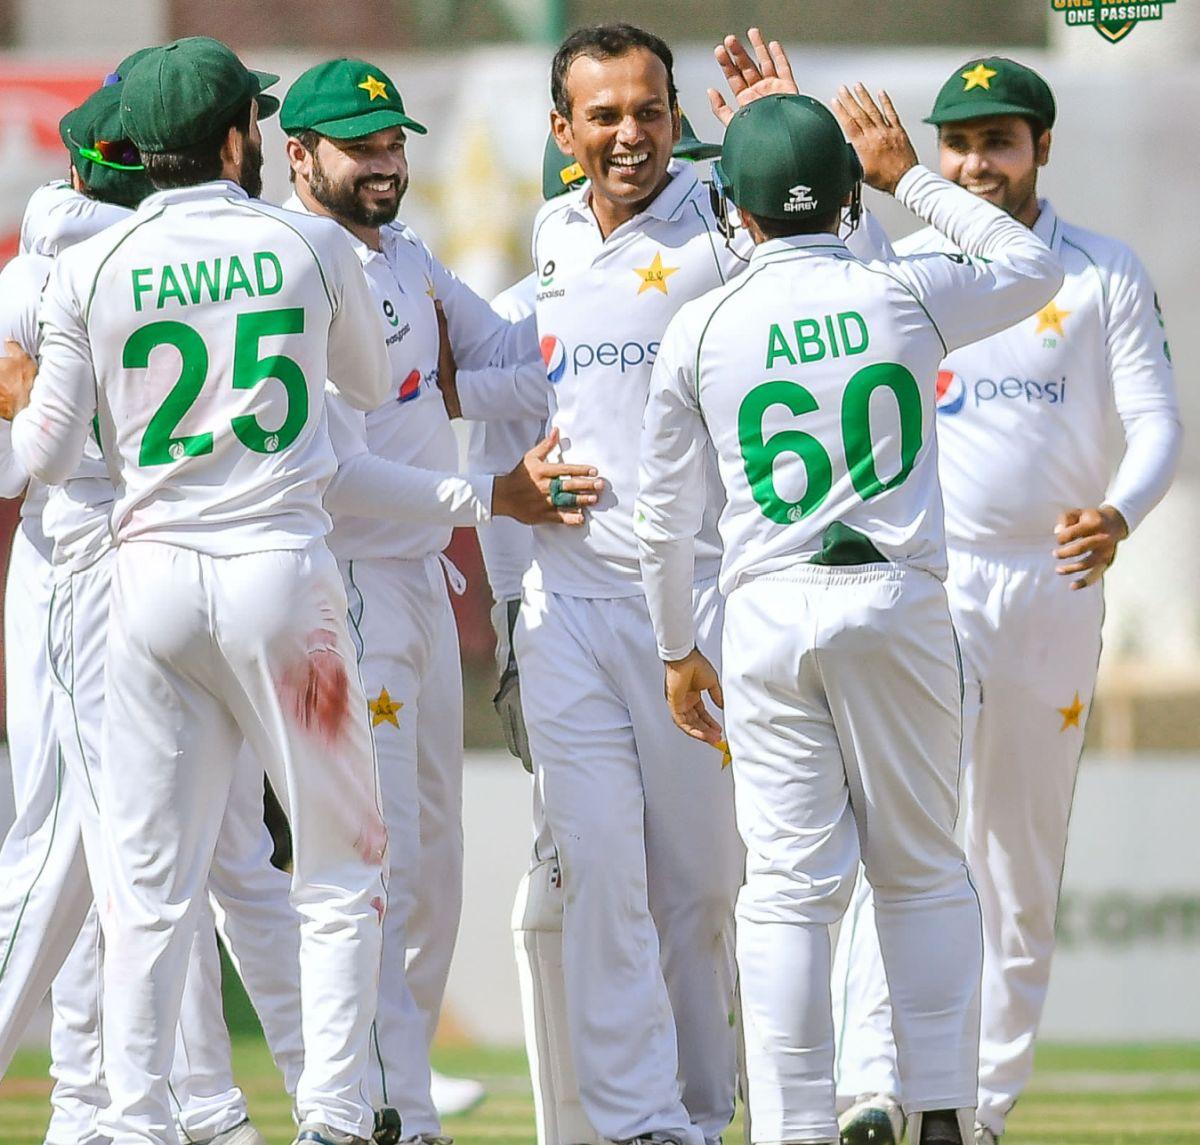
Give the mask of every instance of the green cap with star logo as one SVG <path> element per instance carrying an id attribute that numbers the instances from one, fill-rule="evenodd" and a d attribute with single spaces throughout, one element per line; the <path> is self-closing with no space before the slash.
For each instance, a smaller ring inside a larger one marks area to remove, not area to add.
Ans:
<path id="1" fill-rule="evenodd" d="M 125 133 L 142 152 L 159 153 L 179 150 L 206 140 L 252 97 L 257 101 L 259 120 L 268 117 L 279 108 L 278 99 L 263 92 L 280 78 L 274 74 L 249 70 L 226 44 L 206 36 L 187 37 L 145 52 L 130 67 L 122 82 L 122 125 Z"/>
<path id="2" fill-rule="evenodd" d="M 1006 57 L 990 56 L 970 60 L 955 71 L 940 89 L 931 112 L 924 122 L 938 125 L 997 115 L 1031 116 L 1049 128 L 1053 126 L 1056 114 L 1056 104 L 1050 87 L 1040 75 L 1028 67 Z"/>
<path id="3" fill-rule="evenodd" d="M 727 126 L 717 173 L 735 204 L 759 217 L 780 220 L 795 220 L 823 215 L 840 207 L 861 177 L 861 168 L 833 113 L 817 100 L 801 95 L 773 95 L 758 99 L 738 110 Z"/>
<path id="4" fill-rule="evenodd" d="M 280 119 L 282 129 L 291 135 L 306 129 L 335 139 L 357 139 L 381 130 L 398 126 L 423 135 L 427 129 L 407 115 L 398 89 L 383 70 L 363 60 L 340 58 L 317 65 L 307 70 L 292 85 L 284 98 Z"/>

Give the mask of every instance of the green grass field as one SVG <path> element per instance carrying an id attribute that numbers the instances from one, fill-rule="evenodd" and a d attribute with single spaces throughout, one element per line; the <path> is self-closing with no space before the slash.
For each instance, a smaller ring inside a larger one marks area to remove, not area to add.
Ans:
<path id="1" fill-rule="evenodd" d="M 1044 1046 L 1039 1052 L 1035 1084 L 1013 1116 L 1003 1145 L 1171 1145 L 1200 1142 L 1200 1045 L 1151 1045 L 1123 1047 Z M 489 1086 L 489 1099 L 474 1112 L 448 1122 L 445 1129 L 463 1145 L 477 1140 L 492 1145 L 530 1145 L 534 1142 L 532 1102 L 523 1053 L 519 1050 L 453 1047 L 440 1050 L 435 1059 L 444 1072 L 481 1078 Z M 40 1145 L 48 1116 L 47 1055 L 41 1051 L 21 1053 L 0 1087 L 0 1141 L 5 1145 Z M 249 1100 L 252 1117 L 273 1145 L 288 1145 L 293 1135 L 289 1104 L 261 1040 L 249 1032 L 235 1037 L 235 1073 Z M 725 1137 L 730 1144 L 742 1140 L 737 1124 Z"/>

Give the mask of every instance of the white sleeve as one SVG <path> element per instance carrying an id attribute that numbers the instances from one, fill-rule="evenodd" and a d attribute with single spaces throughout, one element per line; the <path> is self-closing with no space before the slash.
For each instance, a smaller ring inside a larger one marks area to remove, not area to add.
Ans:
<path id="1" fill-rule="evenodd" d="M 30 404 L 13 420 L 12 437 L 14 453 L 26 472 L 47 484 L 61 484 L 72 475 L 82 459 L 90 425 L 96 410 L 96 382 L 84 314 L 68 274 L 69 252 L 56 261 L 44 294 L 40 314 L 42 326 L 40 367 L 30 397 Z"/>
<path id="2" fill-rule="evenodd" d="M 96 234 L 131 214 L 131 209 L 94 199 L 74 190 L 69 183 L 55 181 L 37 188 L 28 200 L 22 220 L 20 234 L 20 252 L 55 257 L 64 250 Z"/>
<path id="3" fill-rule="evenodd" d="M 16 457 L 12 443 L 12 427 L 8 421 L 0 421 L 0 498 L 13 498 L 19 496 L 24 490 L 28 482 L 28 475 Z"/>
<path id="4" fill-rule="evenodd" d="M 882 226 L 871 212 L 864 207 L 858 226 L 851 232 L 847 232 L 844 223 L 840 234 L 850 251 L 864 261 L 880 260 L 889 261 L 895 258 L 895 252 L 889 239 Z"/>
<path id="5" fill-rule="evenodd" d="M 705 502 L 706 433 L 696 393 L 694 340 L 689 340 L 686 325 L 678 314 L 668 326 L 653 368 L 641 436 L 639 466 L 639 487 L 634 509 L 634 529 L 638 540 L 641 574 L 660 656 L 664 660 L 681 659 L 696 647 L 693 596 L 695 538 L 702 525 Z"/>
<path id="6" fill-rule="evenodd" d="M 332 265 L 326 268 L 334 285 L 335 307 L 328 334 L 328 383 L 340 397 L 357 410 L 370 410 L 377 408 L 387 399 L 391 383 L 391 374 L 386 352 L 386 334 L 380 312 L 373 299 L 361 263 L 340 227 L 333 223 L 329 228 L 326 250 Z"/>
<path id="7" fill-rule="evenodd" d="M 1154 288 L 1142 264 L 1129 251 L 1108 278 L 1107 357 L 1114 402 L 1123 426 L 1126 450 L 1104 500 L 1120 511 L 1132 532 L 1166 493 L 1178 467 L 1183 435 L 1166 333 Z"/>
<path id="8" fill-rule="evenodd" d="M 40 297 L 52 264 L 49 259 L 31 255 L 20 255 L 8 262 L 0 272 L 0 347 L 7 339 L 13 339 L 32 357 L 38 356 L 38 313 Z M 18 497 L 28 483 L 28 474 L 18 460 L 12 446 L 12 426 L 6 421 L 0 421 L 0 498 Z"/>
<path id="9" fill-rule="evenodd" d="M 490 304 L 472 290 L 431 254 L 427 252 L 436 301 L 440 302 L 446 316 L 449 336 L 456 362 L 460 369 L 479 370 L 489 366 L 517 365 L 539 359 L 539 348 L 535 316 L 531 315 L 516 322 L 511 322 L 497 313 Z"/>
<path id="10" fill-rule="evenodd" d="M 1040 309 L 1056 295 L 1063 281 L 1063 269 L 1050 249 L 1029 229 L 993 205 L 918 165 L 905 174 L 896 188 L 896 199 L 950 239 L 964 254 L 928 254 L 875 265 L 909 284 L 928 314 L 948 352 L 1005 329 Z"/>
<path id="11" fill-rule="evenodd" d="M 523 419 L 544 422 L 549 416 L 549 384 L 544 363 L 538 358 L 513 366 L 492 366 L 474 370 L 457 370 L 455 385 L 463 418 L 482 421 Z"/>
<path id="12" fill-rule="evenodd" d="M 477 534 L 494 600 L 501 601 L 520 598 L 523 578 L 532 561 L 533 534 L 531 527 L 511 519 L 495 518 L 479 528 Z M 491 421 L 469 423 L 468 452 L 470 468 L 500 473 L 508 472 L 538 440 L 543 426 L 539 421 Z"/>
<path id="13" fill-rule="evenodd" d="M 327 394 L 326 403 L 330 436 L 339 465 L 324 494 L 324 505 L 332 516 L 345 515 L 469 527 L 490 520 L 493 476 L 462 476 L 453 473 L 433 471 L 395 462 L 371 453 L 367 447 L 365 416 L 332 394 Z"/>

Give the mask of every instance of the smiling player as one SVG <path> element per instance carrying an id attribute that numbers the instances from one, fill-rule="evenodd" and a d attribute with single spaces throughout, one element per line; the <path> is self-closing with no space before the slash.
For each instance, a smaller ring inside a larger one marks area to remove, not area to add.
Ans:
<path id="1" fill-rule="evenodd" d="M 981 899 L 985 945 L 977 1141 L 993 1143 L 1032 1073 L 1034 1041 L 1048 985 L 1058 896 L 1076 773 L 1095 685 L 1103 611 L 1102 577 L 1122 541 L 1166 493 L 1179 458 L 1181 431 L 1166 336 L 1153 285 L 1135 254 L 1120 242 L 1065 222 L 1037 191 L 1038 172 L 1049 160 L 1056 106 L 1048 84 L 1031 69 L 1004 57 L 985 57 L 964 63 L 942 86 L 927 121 L 937 126 L 941 173 L 1031 228 L 1060 257 L 1067 275 L 1060 292 L 1034 315 L 1006 330 L 948 355 L 940 368 L 938 433 L 949 559 L 947 590 L 961 644 L 965 679 L 963 808 L 966 853 Z M 839 1092 L 857 1104 L 843 1117 L 843 1142 L 892 1141 L 902 1132 L 890 1016 L 868 890 L 862 885 L 839 950 L 834 997 L 843 1000 Z M 957 251 L 944 236 L 926 229 L 897 247 L 908 252 Z M 1115 413 L 1124 431 L 1125 454 L 1115 469 L 1105 454 L 1105 423 Z"/>

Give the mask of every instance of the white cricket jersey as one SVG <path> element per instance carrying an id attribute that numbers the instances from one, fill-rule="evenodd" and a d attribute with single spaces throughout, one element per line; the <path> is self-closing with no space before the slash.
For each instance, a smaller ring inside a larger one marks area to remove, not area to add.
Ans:
<path id="1" fill-rule="evenodd" d="M 534 531 L 534 568 L 544 588 L 561 594 L 599 598 L 639 595 L 642 589 L 633 519 L 642 414 L 662 333 L 680 306 L 740 274 L 748 264 L 749 241 L 742 231 L 731 244 L 722 237 L 712 212 L 708 187 L 700 181 L 693 165 L 672 159 L 668 185 L 644 210 L 603 237 L 591 208 L 588 186 L 546 204 L 535 221 L 532 252 L 538 272 L 537 316 L 542 354 L 550 383 L 550 424 L 561 431 L 564 461 L 595 465 L 606 486 L 582 528 L 542 526 Z M 696 579 L 714 577 L 721 559 L 716 521 L 721 499 L 714 468 L 707 476 L 710 512 L 696 549 Z M 878 228 L 868 223 L 853 240 L 860 244 L 887 243 Z"/>
<path id="2" fill-rule="evenodd" d="M 65 249 L 93 236 L 112 224 L 122 221 L 132 213 L 128 208 L 94 199 L 75 190 L 68 180 L 53 180 L 35 189 L 27 202 L 21 223 L 19 253 L 55 257 Z"/>
<path id="3" fill-rule="evenodd" d="M 376 252 L 349 232 L 345 232 L 360 261 L 386 334 L 388 392 L 383 404 L 365 414 L 365 447 L 370 456 L 439 474 L 437 488 L 443 492 L 442 509 L 435 518 L 423 512 L 400 523 L 376 512 L 356 514 L 354 489 L 334 488 L 334 525 L 329 546 L 339 559 L 384 558 L 419 559 L 441 552 L 450 542 L 453 524 L 475 524 L 490 517 L 492 475 L 452 478 L 458 467 L 458 445 L 438 387 L 439 333 L 434 302 L 442 302 L 457 362 L 483 366 L 521 354 L 530 357 L 536 340 L 531 322 L 519 329 L 501 319 L 488 305 L 442 265 L 409 227 L 398 223 L 380 228 L 381 250 Z M 334 409 L 340 453 L 342 435 L 353 435 L 354 418 Z M 301 200 L 294 195 L 284 204 L 288 209 L 308 213 Z M 392 484 L 386 472 L 378 471 L 381 480 Z"/>
<path id="4" fill-rule="evenodd" d="M 884 559 L 945 575 L 945 551 L 934 426 L 937 365 L 948 350 L 1004 328 L 1049 301 L 1062 279 L 1053 254 L 1038 238 L 1007 215 L 919 166 L 902 178 L 895 196 L 915 213 L 950 232 L 968 255 L 930 255 L 912 259 L 863 262 L 832 234 L 770 240 L 755 248 L 748 273 L 684 307 L 668 328 L 656 361 L 642 439 L 640 485 L 636 516 L 647 594 L 663 659 L 678 659 L 693 648 L 693 620 L 688 593 L 704 517 L 703 484 L 707 450 L 714 447 L 726 501 L 719 522 L 724 551 L 720 584 L 726 595 L 745 579 L 813 560 L 826 541 L 826 530 L 838 523 L 864 536 Z"/>
<path id="5" fill-rule="evenodd" d="M 36 256 L 18 256 L 7 263 L 0 271 L 0 341 L 14 339 L 29 355 L 37 357 L 37 313 L 38 301 L 50 267 L 50 261 Z M 45 485 L 30 477 L 13 449 L 10 422 L 0 420 L 0 497 L 11 498 L 25 494 L 20 509 L 21 526 L 37 551 L 47 560 L 51 560 L 52 544 L 45 534 L 41 522 L 48 491 Z"/>
<path id="6" fill-rule="evenodd" d="M 1032 231 L 1054 251 L 1064 267 L 1065 279 L 1059 294 L 1036 313 L 997 334 L 952 352 L 942 363 L 937 390 L 939 448 L 948 540 L 955 545 L 1052 545 L 1055 520 L 1063 510 L 1113 504 L 1133 529 L 1168 489 L 1179 454 L 1181 429 L 1166 334 L 1154 289 L 1139 259 L 1122 243 L 1063 222 L 1044 200 Z M 1120 415 L 1128 445 L 1117 474 L 1104 447 L 1107 421 L 1114 410 Z M 948 238 L 929 228 L 904 241 L 905 253 L 956 250 Z"/>
<path id="7" fill-rule="evenodd" d="M 48 486 L 32 480 L 22 507 L 22 517 L 38 516 L 55 565 L 76 568 L 90 564 L 107 550 L 111 542 L 110 515 L 114 497 L 113 483 L 97 442 L 93 425 L 85 446 L 83 457 L 74 473 L 62 485 Z M 36 254 L 20 254 L 0 270 L 0 308 L 4 313 L 0 326 L 34 359 L 40 356 L 39 305 L 41 294 L 53 267 L 52 257 Z M 10 425 L 5 421 L 2 428 L 11 450 Z"/>
<path id="8" fill-rule="evenodd" d="M 510 518 L 496 518 L 479 528 L 477 534 L 489 583 L 494 598 L 499 601 L 516 599 L 521 596 L 523 578 L 532 560 L 533 532 L 531 527 Z M 540 417 L 479 420 L 469 423 L 468 454 L 472 467 L 490 472 L 505 473 L 511 470 L 538 441 L 544 427 L 544 416 Z M 536 306 L 537 274 L 531 273 L 495 297 L 490 305 L 503 317 L 514 322 L 534 314 Z M 546 387 L 544 366 L 539 355 L 535 364 L 542 372 L 543 392 Z"/>
<path id="9" fill-rule="evenodd" d="M 336 464 L 326 428 L 324 396 L 326 378 L 349 403 L 371 409 L 387 395 L 381 328 L 359 262 L 340 228 L 329 220 L 302 217 L 251 199 L 233 182 L 215 182 L 154 193 L 127 219 L 63 253 L 56 260 L 42 304 L 42 363 L 30 405 L 14 421 L 13 446 L 30 473 L 53 484 L 69 478 L 81 459 L 94 416 L 116 492 L 112 529 L 118 541 L 154 539 L 217 555 L 306 547 L 330 528 L 320 497 Z"/>

